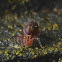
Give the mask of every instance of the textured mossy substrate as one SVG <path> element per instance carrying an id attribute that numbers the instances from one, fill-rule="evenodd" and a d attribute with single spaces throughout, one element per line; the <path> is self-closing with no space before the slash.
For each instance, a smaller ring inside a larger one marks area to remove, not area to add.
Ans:
<path id="1" fill-rule="evenodd" d="M 57 13 L 51 12 L 53 13 L 39 13 L 41 14 L 34 12 L 33 11 L 33 15 L 29 14 L 27 16 L 27 11 L 24 15 L 23 13 L 19 18 L 17 15 L 18 14 L 7 14 L 2 18 L 0 18 L 0 28 L 1 26 L 0 31 L 0 62 L 57 62 L 62 61 L 62 15 Z M 21 34 L 25 34 L 23 32 L 23 28 L 28 21 L 31 21 L 34 20 L 38 23 L 40 31 L 39 35 L 38 36 L 40 39 L 42 46 L 42 48 L 40 48 L 39 44 L 35 44 L 37 45 L 34 47 L 32 45 L 29 47 L 21 47 L 20 40 L 18 43 L 17 40 L 17 36 Z"/>

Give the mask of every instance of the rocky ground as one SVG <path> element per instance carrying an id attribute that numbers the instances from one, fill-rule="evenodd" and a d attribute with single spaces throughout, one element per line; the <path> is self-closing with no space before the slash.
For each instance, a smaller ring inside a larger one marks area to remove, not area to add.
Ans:
<path id="1" fill-rule="evenodd" d="M 59 13 L 52 12 L 46 13 L 42 13 L 32 12 L 32 14 L 29 14 L 26 12 L 18 17 L 17 14 L 12 14 L 12 13 L 4 15 L 2 18 L 0 16 L 0 62 L 61 62 L 62 60 L 62 15 Z M 21 46 L 20 42 L 17 42 L 17 36 L 21 35 L 19 34 L 24 34 L 23 32 L 23 28 L 28 21 L 31 21 L 34 20 L 38 23 L 40 31 L 39 36 L 37 37 L 39 37 L 42 44 L 42 48 L 41 49 L 37 43 L 36 45 L 33 49 L 32 45 L 31 47 L 21 47 Z"/>

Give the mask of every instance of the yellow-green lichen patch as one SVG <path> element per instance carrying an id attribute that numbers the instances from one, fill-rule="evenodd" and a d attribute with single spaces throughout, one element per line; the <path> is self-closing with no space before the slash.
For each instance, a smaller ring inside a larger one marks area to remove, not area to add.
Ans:
<path id="1" fill-rule="evenodd" d="M 0 54 L 4 53 L 4 52 L 0 50 Z"/>
<path id="2" fill-rule="evenodd" d="M 55 23 L 53 26 L 53 30 L 59 30 L 61 27 L 59 24 Z"/>
<path id="3" fill-rule="evenodd" d="M 6 55 L 10 55 L 11 52 L 8 50 L 6 50 L 5 53 Z"/>

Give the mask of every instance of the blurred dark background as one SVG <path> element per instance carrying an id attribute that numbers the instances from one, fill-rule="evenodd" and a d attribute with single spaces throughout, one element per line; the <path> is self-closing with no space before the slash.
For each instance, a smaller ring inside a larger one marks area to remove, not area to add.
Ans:
<path id="1" fill-rule="evenodd" d="M 2 15 L 8 13 L 12 13 L 10 12 L 15 13 L 21 14 L 19 13 L 23 12 L 22 13 L 26 11 L 30 12 L 31 11 L 39 12 L 40 11 L 45 10 L 49 11 L 47 10 L 52 11 L 54 9 L 56 11 L 58 10 L 56 9 L 61 9 L 62 7 L 61 8 L 62 4 L 62 0 L 0 0 L 0 15 Z"/>

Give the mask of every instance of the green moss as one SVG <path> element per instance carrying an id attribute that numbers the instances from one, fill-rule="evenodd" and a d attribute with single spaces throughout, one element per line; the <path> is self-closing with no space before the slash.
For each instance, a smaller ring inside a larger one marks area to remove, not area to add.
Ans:
<path id="1" fill-rule="evenodd" d="M 6 49 L 5 54 L 10 54 L 11 53 L 8 49 L 7 51 Z"/>
<path id="2" fill-rule="evenodd" d="M 53 26 L 53 30 L 59 30 L 61 27 L 59 24 L 55 23 Z"/>
<path id="3" fill-rule="evenodd" d="M 0 54 L 5 53 L 2 51 L 0 51 Z"/>

